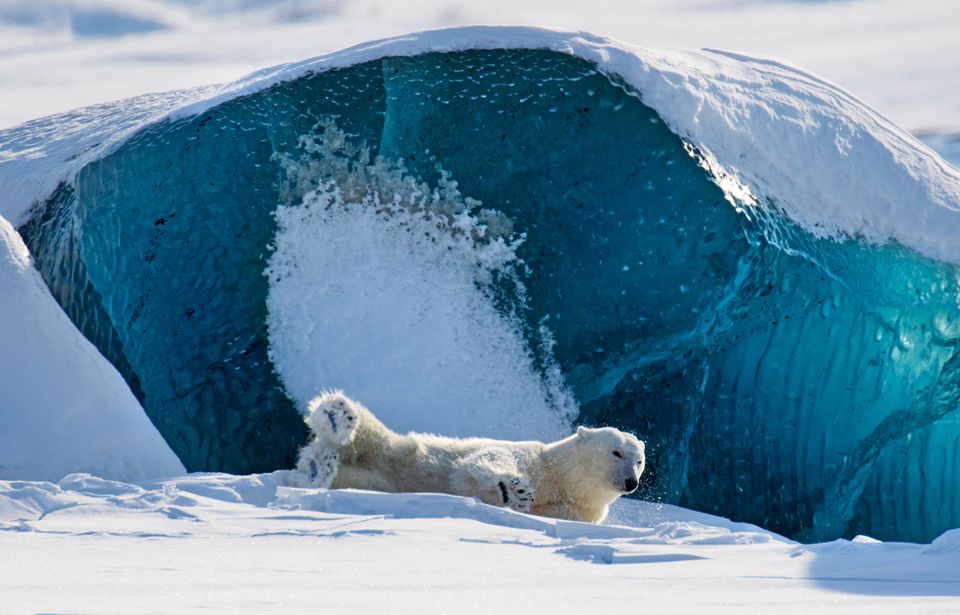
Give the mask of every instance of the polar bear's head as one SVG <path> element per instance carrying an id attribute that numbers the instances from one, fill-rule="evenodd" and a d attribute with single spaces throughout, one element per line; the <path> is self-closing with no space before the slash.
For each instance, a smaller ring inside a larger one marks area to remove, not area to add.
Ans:
<path id="1" fill-rule="evenodd" d="M 610 427 L 595 429 L 580 426 L 577 431 L 575 440 L 581 461 L 579 472 L 595 489 L 608 492 L 615 497 L 633 492 L 639 487 L 639 478 L 645 468 L 645 443 L 632 435 Z"/>

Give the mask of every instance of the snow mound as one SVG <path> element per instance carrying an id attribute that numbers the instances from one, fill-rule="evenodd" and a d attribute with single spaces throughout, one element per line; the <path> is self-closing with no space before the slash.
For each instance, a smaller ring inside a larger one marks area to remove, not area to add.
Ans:
<path id="1" fill-rule="evenodd" d="M 542 604 L 557 612 L 595 608 L 598 600 L 637 599 L 635 587 L 643 587 L 643 597 L 676 613 L 693 612 L 705 604 L 729 606 L 722 612 L 741 613 L 745 595 L 755 604 L 794 604 L 802 594 L 802 604 L 830 610 L 856 606 L 865 613 L 897 605 L 910 612 L 945 612 L 954 605 L 960 586 L 960 559 L 956 550 L 936 550 L 938 543 L 955 541 L 950 532 L 931 546 L 860 539 L 802 546 L 762 530 L 682 509 L 629 500 L 616 503 L 617 520 L 633 519 L 632 525 L 593 525 L 535 517 L 484 505 L 468 498 L 434 494 L 390 494 L 356 491 L 301 490 L 284 487 L 285 471 L 257 475 L 197 474 L 132 484 L 76 473 L 58 482 L 0 481 L 0 530 L 6 554 L 19 565 L 3 572 L 5 606 L 26 611 L 108 610 L 103 596 L 110 596 L 110 607 L 130 611 L 142 605 L 143 590 L 156 588 L 156 609 L 173 612 L 198 604 L 225 611 L 262 610 L 265 604 L 305 611 L 319 604 L 339 605 L 334 609 L 424 613 L 423 592 L 430 591 L 430 609 L 448 612 L 470 605 L 478 612 L 489 612 L 506 604 Z"/>
<path id="2" fill-rule="evenodd" d="M 81 473 L 68 475 L 58 482 L 0 481 L 0 530 L 41 531 L 49 515 L 62 511 L 74 516 L 95 511 L 135 512 L 177 520 L 195 520 L 232 511 L 236 514 L 301 514 L 314 519 L 348 516 L 375 516 L 393 519 L 459 519 L 512 529 L 533 531 L 557 541 L 609 545 L 614 541 L 625 541 L 629 544 L 700 545 L 726 545 L 775 543 L 788 544 L 792 542 L 761 528 L 679 508 L 634 500 L 623 499 L 614 504 L 615 518 L 630 523 L 601 525 L 539 517 L 488 505 L 471 498 L 436 493 L 386 493 L 356 490 L 301 489 L 284 486 L 288 471 L 282 470 L 267 474 L 241 475 L 202 473 L 132 484 Z M 575 558 L 589 552 L 590 546 L 584 552 L 564 550 L 563 554 Z"/>
<path id="3" fill-rule="evenodd" d="M 538 517 L 484 504 L 474 499 L 442 494 L 405 493 L 397 494 L 350 490 L 307 490 L 281 487 L 274 505 L 328 513 L 351 514 L 386 514 L 399 519 L 461 518 L 512 528 L 537 531 L 559 540 L 594 540 L 631 539 L 636 544 L 756 544 L 774 541 L 789 542 L 773 533 L 748 524 L 735 524 L 719 517 L 710 516 L 712 523 L 707 524 L 690 520 L 702 514 L 670 506 L 670 514 L 664 514 L 661 505 L 633 500 L 621 500 L 613 508 L 628 509 L 627 515 L 620 514 L 618 518 L 631 518 L 632 525 L 602 525 Z"/>
<path id="4" fill-rule="evenodd" d="M 946 553 L 951 552 L 956 553 L 960 553 L 960 528 L 947 531 L 933 541 L 930 547 L 924 552 L 929 553 Z"/>
<path id="5" fill-rule="evenodd" d="M 85 471 L 116 479 L 131 481 L 183 473 L 182 465 L 157 432 L 119 374 L 76 329 L 56 303 L 33 266 L 22 239 L 6 220 L 0 217 L 0 380 L 4 383 L 0 401 L 0 477 L 8 479 L 57 480 L 70 472 Z"/>

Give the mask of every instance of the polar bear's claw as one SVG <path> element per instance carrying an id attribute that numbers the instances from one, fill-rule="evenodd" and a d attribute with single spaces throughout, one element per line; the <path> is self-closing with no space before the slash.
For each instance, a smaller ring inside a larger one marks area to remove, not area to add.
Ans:
<path id="1" fill-rule="evenodd" d="M 533 490 L 529 482 L 526 478 L 520 476 L 499 481 L 498 483 L 503 499 L 504 505 L 518 512 L 530 512 L 534 498 Z"/>

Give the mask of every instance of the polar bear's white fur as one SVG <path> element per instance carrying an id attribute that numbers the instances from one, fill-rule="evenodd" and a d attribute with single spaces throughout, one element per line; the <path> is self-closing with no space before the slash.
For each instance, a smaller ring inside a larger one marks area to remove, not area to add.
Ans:
<path id="1" fill-rule="evenodd" d="M 314 435 L 310 443 L 301 450 L 296 471 L 291 474 L 291 484 L 304 487 L 356 488 L 392 492 L 438 492 L 474 497 L 489 504 L 545 516 L 599 523 L 605 518 L 610 504 L 620 496 L 635 491 L 645 463 L 644 443 L 632 435 L 613 428 L 591 429 L 580 427 L 574 435 L 553 443 L 533 441 L 516 442 L 477 438 L 459 439 L 419 433 L 397 434 L 381 423 L 367 408 L 338 391 L 321 394 L 309 402 L 305 419 Z"/>

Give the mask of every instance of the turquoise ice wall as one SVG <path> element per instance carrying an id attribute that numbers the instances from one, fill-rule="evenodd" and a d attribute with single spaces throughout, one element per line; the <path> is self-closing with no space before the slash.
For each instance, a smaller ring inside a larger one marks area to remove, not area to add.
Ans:
<path id="1" fill-rule="evenodd" d="M 781 216 L 774 203 L 733 206 L 687 147 L 629 87 L 578 58 L 542 50 L 441 53 L 382 60 L 307 76 L 215 107 L 198 117 L 152 125 L 105 157 L 85 167 L 72 185 L 64 185 L 22 230 L 49 285 L 74 320 L 124 374 L 152 419 L 189 469 L 246 472 L 288 466 L 306 434 L 267 357 L 264 265 L 284 174 L 277 155 L 298 155 L 298 138 L 331 121 L 357 144 L 403 166 L 422 181 L 437 182 L 441 168 L 459 183 L 460 192 L 507 216 L 526 239 L 518 251 L 526 266 L 526 333 L 532 353 L 540 353 L 543 324 L 554 339 L 553 357 L 582 408 L 580 422 L 629 428 L 648 441 L 650 457 L 644 495 L 756 523 L 807 540 L 863 532 L 884 538 L 925 539 L 960 523 L 956 345 L 960 335 L 958 269 L 895 246 L 816 238 Z"/>

